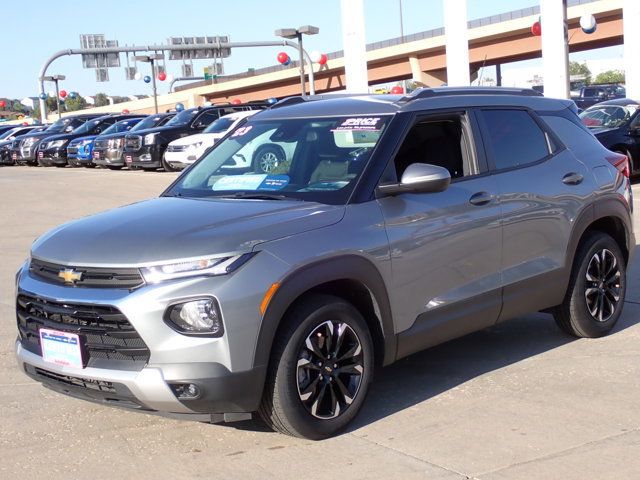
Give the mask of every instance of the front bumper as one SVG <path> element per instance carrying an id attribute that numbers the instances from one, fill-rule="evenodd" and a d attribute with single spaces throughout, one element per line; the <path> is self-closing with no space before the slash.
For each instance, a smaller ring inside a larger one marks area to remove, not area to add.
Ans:
<path id="1" fill-rule="evenodd" d="M 162 165 L 162 157 L 163 149 L 157 145 L 148 145 L 143 147 L 136 151 L 127 151 L 125 148 L 124 156 L 126 165 L 130 167 L 151 168 L 160 168 Z"/>
<path id="2" fill-rule="evenodd" d="M 15 347 L 19 367 L 29 376 L 58 392 L 100 403 L 164 414 L 218 414 L 249 413 L 257 410 L 262 395 L 267 365 L 254 365 L 255 348 L 261 323 L 259 305 L 262 297 L 269 287 L 273 272 L 285 272 L 285 264 L 268 253 L 252 259 L 259 272 L 269 272 L 269 276 L 243 269 L 222 277 L 204 277 L 172 281 L 154 285 L 146 285 L 131 292 L 125 289 L 70 287 L 52 284 L 33 276 L 24 268 L 18 276 L 17 294 L 33 296 L 53 302 L 116 307 L 127 319 L 150 350 L 149 361 L 133 370 L 117 363 L 101 368 L 63 366 L 44 361 L 41 355 L 18 340 Z M 186 336 L 176 331 L 163 321 L 164 313 L 169 305 L 185 299 L 210 297 L 213 293 L 220 306 L 225 334 L 219 338 Z M 201 394 L 196 398 L 178 398 L 172 389 L 173 384 L 195 383 Z M 94 386 L 98 381 L 111 383 L 111 391 L 96 393 Z"/>
<path id="3" fill-rule="evenodd" d="M 46 166 L 57 165 L 67 165 L 67 158 L 66 145 L 65 147 L 45 149 L 38 149 L 37 155 L 38 161 L 42 164 Z"/>
<path id="4" fill-rule="evenodd" d="M 93 153 L 93 157 L 92 161 L 95 165 L 112 166 L 125 166 L 125 163 L 122 149 L 98 149 L 94 148 Z"/>
<path id="5" fill-rule="evenodd" d="M 165 161 L 172 167 L 175 168 L 183 169 L 191 165 L 198 159 L 200 155 L 193 150 L 186 150 L 188 151 L 176 152 L 165 151 L 164 156 Z"/>

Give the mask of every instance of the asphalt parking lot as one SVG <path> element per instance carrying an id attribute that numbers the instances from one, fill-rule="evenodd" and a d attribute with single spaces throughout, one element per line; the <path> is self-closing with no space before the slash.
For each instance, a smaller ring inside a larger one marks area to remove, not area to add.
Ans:
<path id="1" fill-rule="evenodd" d="M 0 479 L 123 478 L 326 479 L 330 478 L 369 479 L 638 479 L 640 466 L 640 257 L 637 253 L 631 270 L 625 312 L 611 336 L 596 340 L 574 340 L 559 332 L 549 314 L 529 315 L 412 356 L 378 372 L 365 407 L 347 433 L 323 442 L 300 440 L 269 432 L 257 420 L 222 426 L 172 420 L 95 405 L 53 393 L 29 379 L 17 369 L 13 351 L 16 334 L 13 299 L 13 273 L 27 255 L 32 241 L 46 230 L 68 220 L 157 195 L 177 174 L 101 170 L 0 167 L 0 459 Z M 633 190 L 640 199 L 640 185 Z"/>

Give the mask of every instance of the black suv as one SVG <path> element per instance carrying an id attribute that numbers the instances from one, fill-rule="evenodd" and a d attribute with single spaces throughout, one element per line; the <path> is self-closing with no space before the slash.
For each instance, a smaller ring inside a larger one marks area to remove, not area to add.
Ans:
<path id="1" fill-rule="evenodd" d="M 241 105 L 220 105 L 208 107 L 198 107 L 184 110 L 179 113 L 163 126 L 141 130 L 126 135 L 125 140 L 124 155 L 127 166 L 148 170 L 162 167 L 167 171 L 175 171 L 164 159 L 164 153 L 169 143 L 179 138 L 202 132 L 207 126 L 220 117 L 233 112 L 268 108 L 268 104 L 263 102 L 255 102 Z"/>
<path id="2" fill-rule="evenodd" d="M 15 126 L 14 124 L 14 128 L 9 129 L 0 133 L 0 164 L 4 164 L 11 165 L 15 163 L 11 155 L 11 149 L 13 142 L 16 138 L 29 133 L 36 133 L 44 130 L 48 127 L 37 125 L 25 125 Z"/>
<path id="3" fill-rule="evenodd" d="M 37 133 L 32 133 L 18 137 L 13 142 L 11 148 L 11 156 L 17 163 L 22 164 L 37 165 L 37 151 L 40 144 L 44 139 L 57 134 L 65 133 L 69 133 L 89 120 L 97 118 L 105 114 L 79 114 L 77 115 L 69 116 L 59 119 L 45 130 Z"/>
<path id="4" fill-rule="evenodd" d="M 108 114 L 88 121 L 71 132 L 57 135 L 50 136 L 40 143 L 37 152 L 37 162 L 42 166 L 54 166 L 63 167 L 67 165 L 67 147 L 70 141 L 85 136 L 98 135 L 110 126 L 119 121 L 131 118 L 139 118 L 141 115 L 129 114 Z"/>
<path id="5" fill-rule="evenodd" d="M 580 114 L 582 123 L 587 126 L 601 143 L 610 150 L 626 155 L 629 160 L 631 172 L 636 174 L 640 166 L 640 105 L 637 101 L 625 98 L 602 102 L 591 107 Z"/>
<path id="6" fill-rule="evenodd" d="M 95 139 L 93 149 L 93 158 L 92 162 L 96 165 L 100 165 L 105 166 L 111 169 L 120 169 L 125 166 L 124 156 L 123 155 L 125 138 L 127 134 L 135 132 L 165 125 L 169 120 L 175 116 L 174 112 L 150 115 L 142 120 L 130 130 L 106 135 L 101 135 Z"/>

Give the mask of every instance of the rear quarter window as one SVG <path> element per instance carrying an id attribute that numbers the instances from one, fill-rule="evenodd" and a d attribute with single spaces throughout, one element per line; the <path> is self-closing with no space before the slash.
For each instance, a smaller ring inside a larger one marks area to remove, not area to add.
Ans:
<path id="1" fill-rule="evenodd" d="M 588 131 L 583 127 L 562 116 L 550 115 L 541 115 L 540 117 L 557 136 L 563 143 L 569 149 L 579 158 L 583 158 L 593 153 L 594 149 L 598 151 L 605 149 L 590 131 Z"/>

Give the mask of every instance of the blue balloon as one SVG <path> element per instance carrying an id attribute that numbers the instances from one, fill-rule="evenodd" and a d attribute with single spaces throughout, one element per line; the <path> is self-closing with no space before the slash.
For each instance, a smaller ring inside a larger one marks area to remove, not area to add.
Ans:
<path id="1" fill-rule="evenodd" d="M 286 66 L 290 65 L 291 61 L 290 57 L 289 59 L 288 57 L 287 60 L 282 64 L 285 66 Z"/>
<path id="2" fill-rule="evenodd" d="M 59 99 L 59 103 L 60 105 L 64 105 L 65 103 L 64 99 Z"/>
<path id="3" fill-rule="evenodd" d="M 175 105 L 175 109 L 178 113 L 179 112 L 183 111 L 185 107 L 184 106 L 182 103 L 178 103 Z"/>
<path id="4" fill-rule="evenodd" d="M 68 96 L 69 96 L 70 99 L 75 99 L 77 97 L 77 93 L 75 92 L 70 92 Z"/>
<path id="5" fill-rule="evenodd" d="M 266 102 L 271 105 L 272 105 L 278 102 L 278 100 L 276 98 L 272 97 L 268 99 L 267 98 Z"/>
<path id="6" fill-rule="evenodd" d="M 148 76 L 145 76 L 143 80 L 144 80 L 145 83 L 150 83 L 151 81 L 151 77 L 147 75 Z"/>
<path id="7" fill-rule="evenodd" d="M 40 99 L 45 100 L 46 100 L 48 96 L 47 95 L 47 94 L 43 92 L 39 96 Z"/>

